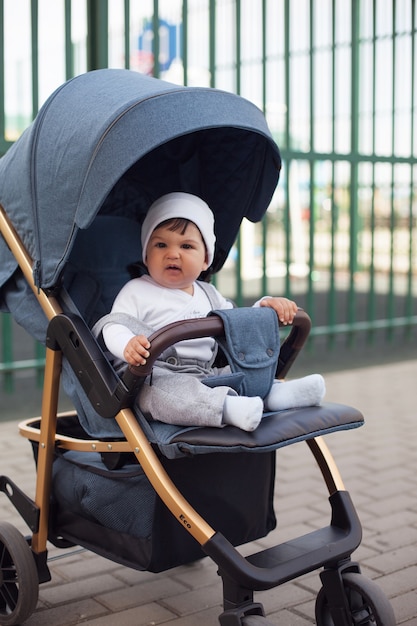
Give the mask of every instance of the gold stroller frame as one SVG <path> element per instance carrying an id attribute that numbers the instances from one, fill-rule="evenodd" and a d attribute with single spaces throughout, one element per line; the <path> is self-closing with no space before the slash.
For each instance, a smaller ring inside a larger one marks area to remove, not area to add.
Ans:
<path id="1" fill-rule="evenodd" d="M 253 602 L 253 590 L 271 588 L 294 577 L 294 565 L 290 565 L 288 572 L 269 578 L 263 571 L 262 558 L 249 561 L 234 549 L 232 563 L 228 562 L 229 546 L 223 546 L 223 538 L 212 550 L 210 544 L 216 537 L 216 530 L 209 525 L 189 503 L 172 481 L 144 433 L 131 408 L 121 408 L 115 418 L 125 437 L 125 441 L 85 440 L 57 434 L 57 421 L 63 414 L 58 411 L 62 355 L 61 350 L 47 347 L 40 427 L 35 426 L 39 418 L 27 419 L 19 424 L 20 435 L 38 444 L 36 491 L 32 509 L 26 507 L 22 514 L 33 533 L 29 544 L 36 563 L 39 583 L 50 578 L 46 563 L 50 496 L 54 455 L 56 449 L 106 453 L 133 453 L 156 492 L 175 518 L 200 545 L 205 553 L 213 557 L 219 565 L 225 591 L 224 612 L 219 618 L 221 624 L 227 626 L 237 624 L 268 624 L 262 605 Z M 0 206 L 0 231 L 49 321 L 62 315 L 62 308 L 55 297 L 37 288 L 33 281 L 32 261 L 4 210 Z M 355 512 L 349 511 L 351 519 L 348 523 L 349 548 L 343 547 L 339 561 L 337 553 L 323 561 L 314 557 L 312 562 L 301 567 L 300 574 L 315 569 L 324 563 L 328 570 L 336 571 L 336 583 L 332 583 L 336 598 L 345 588 L 350 576 L 358 576 L 363 579 L 358 566 L 347 557 L 361 542 L 361 528 Z M 330 498 L 349 499 L 337 466 L 322 436 L 316 436 L 305 440 L 323 476 Z M 219 317 L 183 323 L 173 325 L 167 332 L 160 331 L 156 337 L 151 338 L 152 352 L 158 354 L 157 345 L 167 346 L 180 338 L 208 335 L 214 336 L 222 334 L 223 327 Z M 304 312 L 300 311 L 281 350 L 284 354 L 287 346 L 290 356 L 287 363 L 282 366 L 281 377 L 285 374 L 305 342 L 310 328 L 310 320 Z M 375 615 L 375 606 L 380 608 L 376 613 L 384 614 L 384 624 L 395 624 L 391 607 L 385 597 L 371 585 L 371 592 L 366 584 L 364 594 Z M 7 483 L 3 491 L 18 508 L 21 493 L 12 482 L 9 489 Z M 321 609 L 332 615 L 334 609 L 328 592 L 321 599 Z M 344 605 L 347 613 L 352 610 L 343 597 L 339 602 Z M 36 608 L 31 605 L 26 612 L 30 614 Z M 334 624 L 346 623 L 335 618 Z M 326 561 L 331 561 L 331 566 L 327 568 Z M 339 517 L 333 509 L 333 517 Z M 321 580 L 327 581 L 325 573 Z"/>

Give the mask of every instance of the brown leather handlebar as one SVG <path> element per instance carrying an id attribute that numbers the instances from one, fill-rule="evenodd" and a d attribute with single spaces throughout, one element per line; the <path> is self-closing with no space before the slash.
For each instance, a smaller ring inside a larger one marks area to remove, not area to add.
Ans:
<path id="1" fill-rule="evenodd" d="M 177 321 L 165 326 L 151 335 L 149 339 L 151 345 L 150 356 L 144 366 L 129 366 L 129 371 L 137 376 L 144 377 L 148 376 L 151 372 L 155 362 L 163 351 L 172 345 L 180 341 L 202 337 L 218 337 L 224 335 L 224 328 L 222 319 L 214 314 L 208 317 Z M 293 321 L 289 334 L 284 341 L 281 346 L 277 372 L 277 377 L 284 377 L 307 340 L 311 326 L 311 319 L 303 310 L 299 309 Z"/>

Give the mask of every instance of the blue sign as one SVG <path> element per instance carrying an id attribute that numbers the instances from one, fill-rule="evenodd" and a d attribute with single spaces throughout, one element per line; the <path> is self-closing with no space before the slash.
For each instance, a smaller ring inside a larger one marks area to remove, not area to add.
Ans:
<path id="1" fill-rule="evenodd" d="M 159 20 L 159 67 L 161 71 L 167 71 L 175 58 L 182 58 L 182 24 L 171 24 L 164 20 Z M 153 74 L 154 58 L 154 40 L 153 21 L 149 19 L 144 21 L 142 33 L 138 36 L 138 54 L 137 59 L 138 69 L 142 72 L 148 74 Z"/>

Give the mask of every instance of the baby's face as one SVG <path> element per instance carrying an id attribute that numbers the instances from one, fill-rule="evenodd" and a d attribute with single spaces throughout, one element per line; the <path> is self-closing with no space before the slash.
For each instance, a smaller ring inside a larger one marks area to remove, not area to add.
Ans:
<path id="1" fill-rule="evenodd" d="M 169 230 L 169 226 L 159 226 L 153 232 L 148 243 L 146 253 L 146 263 L 150 276 L 160 285 L 167 288 L 180 289 L 192 294 L 194 282 L 202 272 L 208 268 L 206 250 L 203 238 L 199 230 L 193 223 L 189 223 L 184 233 Z"/>

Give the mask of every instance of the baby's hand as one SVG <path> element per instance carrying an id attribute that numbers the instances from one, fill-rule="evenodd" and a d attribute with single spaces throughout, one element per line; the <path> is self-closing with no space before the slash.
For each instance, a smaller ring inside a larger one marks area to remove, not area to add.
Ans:
<path id="1" fill-rule="evenodd" d="M 264 298 L 260 303 L 260 306 L 264 306 L 272 308 L 276 311 L 279 320 L 283 325 L 291 324 L 297 312 L 298 308 L 295 302 L 283 297 L 272 297 L 268 298 Z"/>
<path id="2" fill-rule="evenodd" d="M 149 349 L 150 347 L 150 343 L 145 335 L 138 335 L 129 340 L 124 350 L 124 357 L 127 363 L 137 366 L 144 365 L 146 364 L 146 360 L 150 355 Z"/>

